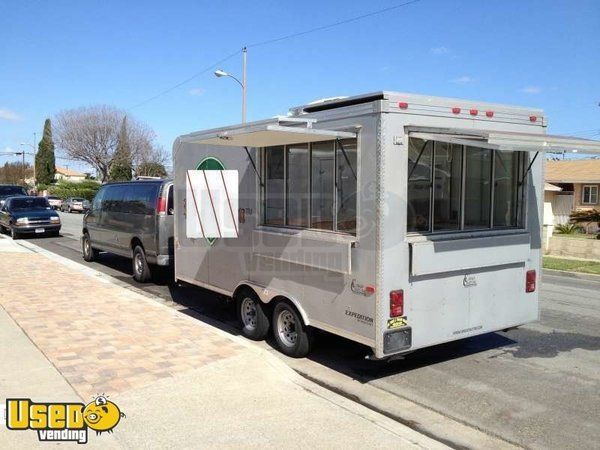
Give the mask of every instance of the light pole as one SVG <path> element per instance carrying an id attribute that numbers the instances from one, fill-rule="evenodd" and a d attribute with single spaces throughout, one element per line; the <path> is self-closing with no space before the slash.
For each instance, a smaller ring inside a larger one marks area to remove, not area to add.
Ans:
<path id="1" fill-rule="evenodd" d="M 229 77 L 233 79 L 241 86 L 242 90 L 242 123 L 246 123 L 246 105 L 247 83 L 247 50 L 245 46 L 242 50 L 242 54 L 243 58 L 242 63 L 242 81 L 230 74 L 221 69 L 216 70 L 213 74 L 217 77 Z"/>

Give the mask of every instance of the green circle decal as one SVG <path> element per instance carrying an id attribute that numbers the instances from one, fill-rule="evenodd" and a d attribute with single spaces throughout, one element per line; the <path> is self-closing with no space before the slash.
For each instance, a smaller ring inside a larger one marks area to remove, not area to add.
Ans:
<path id="1" fill-rule="evenodd" d="M 205 158 L 197 165 L 196 170 L 226 170 L 224 165 L 217 157 L 209 156 Z M 212 246 L 217 238 L 206 238 L 207 242 Z"/>
<path id="2" fill-rule="evenodd" d="M 225 170 L 225 166 L 220 160 L 215 157 L 210 156 L 205 158 L 197 165 L 196 170 Z"/>

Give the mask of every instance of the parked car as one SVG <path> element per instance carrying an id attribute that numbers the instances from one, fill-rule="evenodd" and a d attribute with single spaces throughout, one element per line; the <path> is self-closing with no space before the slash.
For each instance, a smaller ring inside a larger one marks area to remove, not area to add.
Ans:
<path id="1" fill-rule="evenodd" d="M 33 235 L 44 234 L 58 237 L 61 226 L 60 218 L 57 214 L 50 206 L 46 197 L 20 196 L 6 198 L 4 203 L 0 208 L 0 231 L 4 232 L 9 231 L 13 239 L 17 239 L 23 235 Z"/>
<path id="2" fill-rule="evenodd" d="M 92 261 L 98 257 L 99 251 L 104 251 L 127 257 L 132 259 L 133 277 L 140 282 L 145 282 L 151 279 L 150 263 L 160 266 L 168 266 L 173 260 L 173 186 L 172 180 L 145 180 L 126 182 L 112 183 L 102 186 L 94 198 L 90 209 L 83 218 L 82 242 L 83 258 L 87 261 Z"/>
<path id="3" fill-rule="evenodd" d="M 7 197 L 14 196 L 28 196 L 27 191 L 22 186 L 14 185 L 0 185 L 0 205 L 1 207 Z"/>
<path id="4" fill-rule="evenodd" d="M 75 211 L 81 213 L 88 211 L 90 207 L 89 201 L 85 199 L 77 197 L 71 197 L 66 199 L 62 202 L 61 209 L 62 212 L 67 212 L 71 213 Z"/>
<path id="5" fill-rule="evenodd" d="M 47 196 L 48 202 L 51 207 L 55 210 L 60 209 L 63 203 L 63 201 L 60 197 L 54 196 Z"/>

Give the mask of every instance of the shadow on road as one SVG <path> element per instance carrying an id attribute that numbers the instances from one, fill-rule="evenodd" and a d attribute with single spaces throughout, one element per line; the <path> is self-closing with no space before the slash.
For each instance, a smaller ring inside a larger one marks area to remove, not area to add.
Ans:
<path id="1" fill-rule="evenodd" d="M 362 382 L 366 382 L 471 355 L 495 349 L 503 349 L 488 357 L 495 358 L 506 354 L 516 358 L 528 358 L 537 357 L 550 358 L 577 348 L 592 350 L 600 350 L 600 337 L 568 332 L 554 332 L 546 333 L 529 328 L 521 328 L 504 333 L 491 333 L 418 350 L 399 359 L 388 361 L 378 361 L 368 360 L 364 357 L 372 352 L 368 347 L 322 331 L 316 331 L 315 348 L 308 358 L 317 363 L 352 377 Z M 174 283 L 173 268 L 153 268 L 153 283 L 144 284 L 133 281 L 131 260 L 102 252 L 97 262 L 92 264 L 96 268 L 132 286 L 175 303 L 181 312 L 233 335 L 239 335 L 234 305 L 227 297 L 202 288 L 184 283 Z M 274 340 L 268 340 L 267 344 L 276 349 Z"/>

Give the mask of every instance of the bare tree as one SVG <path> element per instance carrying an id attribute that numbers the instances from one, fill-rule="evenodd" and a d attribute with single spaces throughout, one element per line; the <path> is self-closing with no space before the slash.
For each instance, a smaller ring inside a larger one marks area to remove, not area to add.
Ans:
<path id="1" fill-rule="evenodd" d="M 90 106 L 60 112 L 56 117 L 54 123 L 56 138 L 59 148 L 65 151 L 68 157 L 85 162 L 96 168 L 102 181 L 106 181 L 109 175 L 111 166 L 115 158 L 119 139 L 119 133 L 123 119 L 126 115 L 125 111 L 105 105 Z M 155 132 L 146 125 L 128 116 L 127 121 L 128 142 L 130 147 L 134 167 L 143 162 L 147 161 L 151 155 L 155 156 L 163 154 L 155 144 Z"/>

